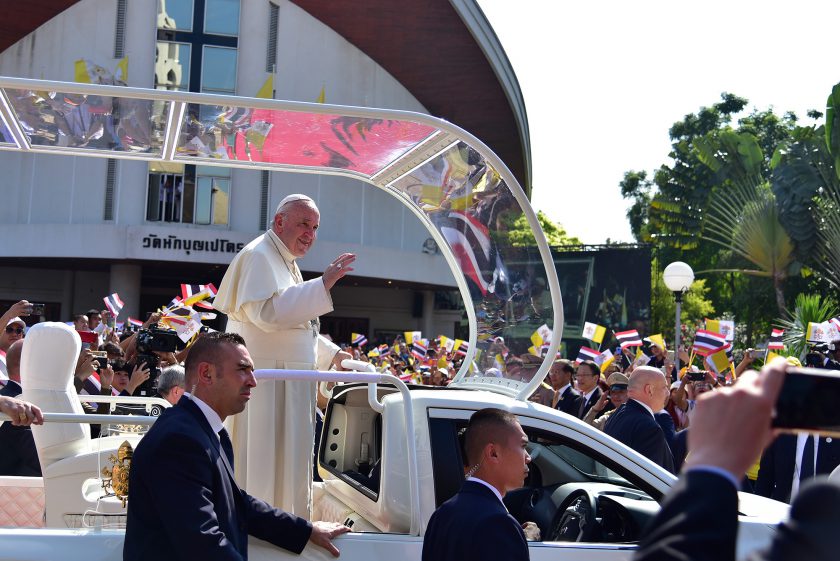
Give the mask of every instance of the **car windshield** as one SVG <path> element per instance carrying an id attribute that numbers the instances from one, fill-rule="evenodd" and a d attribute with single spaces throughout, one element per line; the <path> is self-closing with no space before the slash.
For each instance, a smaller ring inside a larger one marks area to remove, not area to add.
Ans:
<path id="1" fill-rule="evenodd" d="M 539 446 L 544 451 L 553 454 L 564 461 L 588 480 L 615 484 L 630 487 L 635 487 L 634 485 L 602 463 L 598 461 L 589 455 L 562 444 L 539 444 L 535 443 L 534 446 Z"/>
<path id="2" fill-rule="evenodd" d="M 471 385 L 525 398 L 535 390 L 546 374 L 559 345 L 563 324 L 559 284 L 549 248 L 526 196 L 509 170 L 487 146 L 457 127 L 433 117 L 408 112 L 169 91 L 0 77 L 0 149 L 80 156 L 90 156 L 335 175 L 355 178 L 384 190 L 404 204 L 427 228 L 433 241 L 425 251 L 442 254 L 451 269 L 462 298 L 469 325 L 469 339 L 451 341 L 452 349 L 466 358 L 452 384 Z M 414 342 L 422 353 L 423 340 Z"/>

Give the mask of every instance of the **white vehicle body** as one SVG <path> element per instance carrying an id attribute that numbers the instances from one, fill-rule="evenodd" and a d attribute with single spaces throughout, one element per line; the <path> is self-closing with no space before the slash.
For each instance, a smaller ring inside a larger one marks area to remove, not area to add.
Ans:
<path id="1" fill-rule="evenodd" d="M 629 559 L 644 525 L 658 510 L 658 503 L 677 479 L 652 462 L 578 419 L 527 401 L 548 372 L 553 360 L 545 359 L 529 379 L 492 375 L 487 353 L 478 358 L 480 341 L 502 335 L 512 351 L 525 352 L 530 334 L 545 324 L 555 333 L 543 357 L 554 357 L 561 340 L 563 321 L 561 293 L 548 245 L 525 195 L 508 169 L 482 142 L 447 122 L 414 113 L 118 87 L 0 78 L 0 150 L 163 161 L 341 175 L 362 180 L 395 196 L 426 226 L 450 266 L 463 299 L 470 327 L 465 362 L 448 389 L 407 388 L 400 380 L 371 374 L 343 377 L 329 373 L 291 373 L 286 375 L 373 384 L 338 386 L 327 409 L 318 460 L 324 482 L 315 485 L 314 518 L 348 523 L 354 531 L 336 540 L 344 560 L 420 560 L 424 529 L 434 509 L 455 492 L 464 476 L 456 432 L 476 410 L 496 406 L 516 413 L 531 440 L 532 474 L 524 489 L 509 494 L 511 511 L 528 519 L 536 517 L 546 541 L 530 542 L 531 559 L 606 560 Z M 111 528 L 125 521 L 121 503 L 101 491 L 100 472 L 125 436 L 91 440 L 85 423 L 109 420 L 84 416 L 71 383 L 78 345 L 71 342 L 73 331 L 56 324 L 31 329 L 22 359 L 23 396 L 49 412 L 47 425 L 33 429 L 43 470 L 47 528 L 0 529 L 0 559 L 121 560 L 124 530 Z M 301 163 L 300 154 L 274 146 L 268 131 L 303 122 L 321 139 L 331 128 L 343 145 L 370 158 L 337 166 L 321 162 Z M 787 505 L 742 493 L 739 553 L 765 545 L 787 511 Z M 586 543 L 551 540 L 566 501 L 578 490 L 587 490 L 598 502 L 599 538 Z M 246 129 L 224 132 L 251 142 L 257 129 L 266 132 L 251 148 L 260 152 L 261 161 L 240 158 L 233 152 L 203 150 L 220 136 L 213 114 L 221 115 L 232 107 L 246 110 Z M 309 546 L 300 557 L 253 539 L 249 551 L 251 559 L 327 559 L 327 553 Z M 505 240 L 503 218 L 524 216 L 534 237 L 525 249 Z M 86 130 L 63 126 L 66 115 L 83 110 L 88 101 L 100 109 Z M 21 481 L 0 478 L 0 496 L 9 496 L 22 489 Z M 28 481 L 28 492 L 38 495 L 38 481 Z M 260 377 L 284 376 L 280 371 L 260 371 Z M 131 434 L 128 439 L 136 444 L 141 435 Z M 467 248 L 468 234 L 478 241 Z M 134 418 L 147 425 L 155 419 Z"/>

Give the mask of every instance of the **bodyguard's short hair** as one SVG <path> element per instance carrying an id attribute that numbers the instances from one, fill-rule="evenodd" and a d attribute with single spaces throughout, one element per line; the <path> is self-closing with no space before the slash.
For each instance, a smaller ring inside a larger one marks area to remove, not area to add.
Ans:
<path id="1" fill-rule="evenodd" d="M 510 434 L 518 423 L 516 416 L 510 412 L 495 408 L 487 408 L 476 412 L 470 418 L 464 437 L 464 449 L 466 466 L 474 466 L 480 462 L 482 453 L 487 444 L 500 442 Z"/>
<path id="2" fill-rule="evenodd" d="M 561 370 L 570 374 L 574 374 L 575 370 L 574 365 L 569 360 L 565 359 L 559 359 L 554 362 L 554 366 L 559 366 Z"/>
<path id="3" fill-rule="evenodd" d="M 212 332 L 202 335 L 190 348 L 185 363 L 186 380 L 192 382 L 197 374 L 198 365 L 203 362 L 206 362 L 215 364 L 219 362 L 221 350 L 223 345 L 239 345 L 246 346 L 245 341 L 239 333 Z"/>

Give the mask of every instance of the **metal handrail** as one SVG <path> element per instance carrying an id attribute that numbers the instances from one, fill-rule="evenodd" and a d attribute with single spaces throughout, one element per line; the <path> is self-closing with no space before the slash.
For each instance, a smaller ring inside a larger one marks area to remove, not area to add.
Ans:
<path id="1" fill-rule="evenodd" d="M 159 418 L 151 416 L 140 416 L 132 415 L 116 416 L 101 414 L 85 414 L 65 413 L 43 412 L 44 422 L 67 423 L 98 424 L 133 424 L 147 426 L 151 425 Z M 10 417 L 4 414 L 0 413 L 0 422 L 13 421 Z"/>
<path id="2" fill-rule="evenodd" d="M 336 371 L 290 370 L 280 369 L 260 369 L 253 372 L 257 380 L 288 380 L 295 381 L 361 383 L 369 384 L 369 399 L 372 392 L 375 405 L 371 404 L 374 409 L 381 412 L 383 407 L 376 397 L 376 384 L 381 383 L 392 384 L 400 391 L 404 402 L 404 416 L 408 438 L 407 442 L 409 482 L 411 506 L 410 511 L 410 525 L 409 534 L 420 537 L 422 523 L 420 515 L 419 490 L 419 472 L 417 462 L 414 419 L 410 393 L 407 385 L 401 379 L 389 374 Z"/>
<path id="3" fill-rule="evenodd" d="M 115 411 L 115 404 L 138 405 L 146 405 L 145 409 L 147 413 L 151 410 L 151 405 L 160 405 L 166 408 L 173 406 L 169 402 L 164 399 L 159 397 L 131 396 L 125 396 L 78 394 L 78 398 L 83 402 L 94 403 L 108 403 L 112 404 L 111 411 Z"/>

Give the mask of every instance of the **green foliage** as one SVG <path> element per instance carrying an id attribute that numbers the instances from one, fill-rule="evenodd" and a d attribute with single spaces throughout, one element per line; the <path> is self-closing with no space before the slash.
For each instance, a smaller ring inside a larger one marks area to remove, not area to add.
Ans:
<path id="1" fill-rule="evenodd" d="M 819 294 L 799 294 L 796 298 L 793 311 L 786 314 L 784 318 L 778 321 L 779 327 L 785 329 L 784 341 L 789 356 L 803 357 L 807 348 L 806 335 L 808 322 L 820 323 L 828 320 L 838 314 L 837 307 L 834 301 L 829 297 L 824 297 Z"/>
<path id="2" fill-rule="evenodd" d="M 534 246 L 535 242 L 532 230 L 523 213 L 512 220 L 508 218 L 507 227 L 504 232 L 498 234 L 500 243 L 519 247 Z M 582 245 L 582 241 L 574 236 L 570 236 L 560 224 L 553 222 L 543 211 L 538 211 L 537 216 L 538 221 L 546 237 L 549 247 L 560 247 L 578 245 Z"/>

